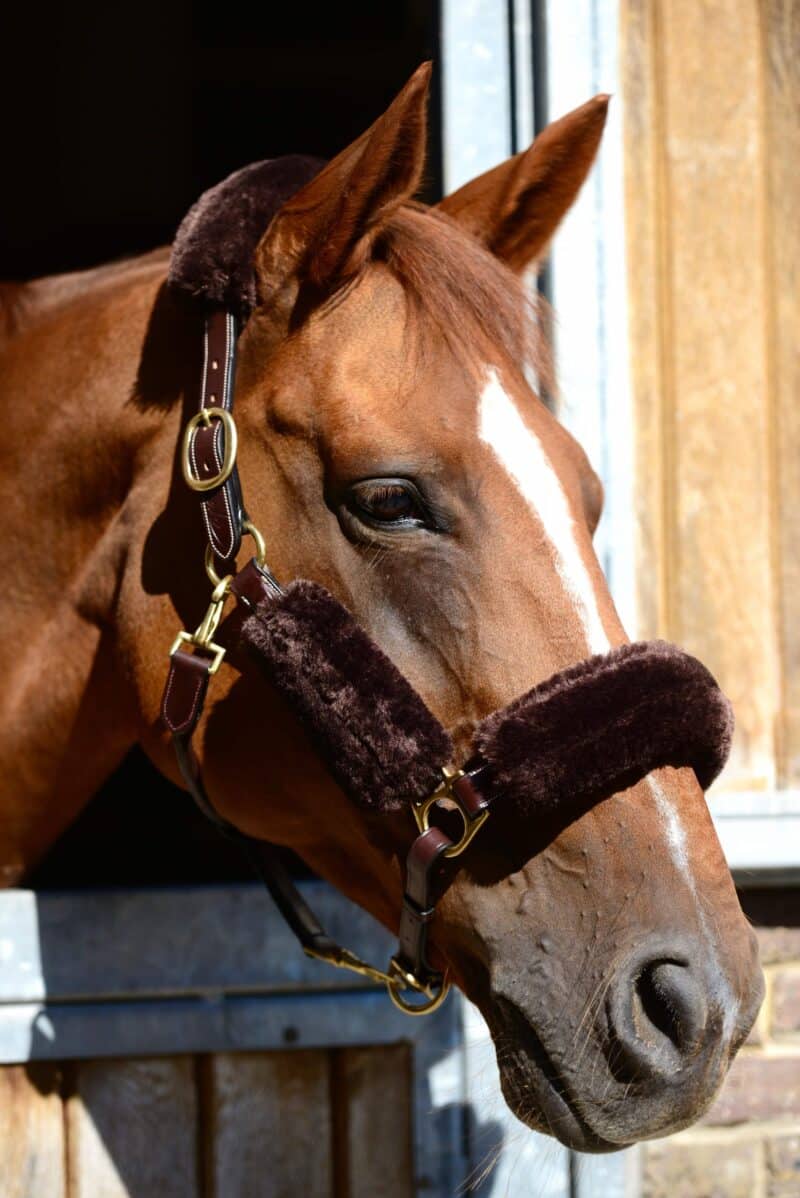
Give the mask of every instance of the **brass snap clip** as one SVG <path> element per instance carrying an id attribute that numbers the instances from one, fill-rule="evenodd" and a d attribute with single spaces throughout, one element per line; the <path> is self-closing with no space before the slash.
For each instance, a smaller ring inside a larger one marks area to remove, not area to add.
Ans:
<path id="1" fill-rule="evenodd" d="M 202 621 L 193 634 L 183 630 L 179 632 L 170 650 L 170 657 L 184 644 L 188 644 L 213 657 L 208 672 L 210 676 L 216 674 L 227 650 L 213 640 L 221 619 L 224 606 L 229 594 L 232 575 L 227 575 L 223 578 L 218 580 L 211 597 L 210 604 Z"/>
<path id="2" fill-rule="evenodd" d="M 213 406 L 200 409 L 188 422 L 183 433 L 181 460 L 183 477 L 188 487 L 197 492 L 206 492 L 218 488 L 229 478 L 234 468 L 237 456 L 238 440 L 236 426 L 231 413 L 222 407 Z M 198 478 L 193 468 L 193 451 L 194 435 L 199 426 L 210 427 L 212 420 L 217 420 L 223 425 L 224 441 L 223 463 L 218 473 L 210 478 Z"/>

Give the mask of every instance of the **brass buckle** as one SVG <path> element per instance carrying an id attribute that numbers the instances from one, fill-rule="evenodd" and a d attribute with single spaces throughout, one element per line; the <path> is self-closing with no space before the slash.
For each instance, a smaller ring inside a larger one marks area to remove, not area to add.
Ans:
<path id="1" fill-rule="evenodd" d="M 464 775 L 464 770 L 453 771 L 443 768 L 444 780 L 438 789 L 424 799 L 412 802 L 412 809 L 420 834 L 427 832 L 430 827 L 430 809 L 442 800 L 450 800 L 455 806 L 462 818 L 464 829 L 460 840 L 444 851 L 443 856 L 447 858 L 454 858 L 463 853 L 488 818 L 490 811 L 486 809 L 473 816 L 465 810 L 453 788 L 453 784 Z"/>
<path id="2" fill-rule="evenodd" d="M 178 633 L 170 650 L 170 658 L 183 644 L 188 644 L 213 657 L 208 672 L 212 677 L 217 672 L 226 652 L 224 647 L 215 643 L 213 639 L 219 625 L 226 600 L 229 594 L 232 576 L 228 575 L 218 580 L 211 597 L 211 602 L 202 621 L 193 634 L 183 630 Z"/>
<path id="3" fill-rule="evenodd" d="M 236 426 L 230 412 L 218 405 L 200 409 L 188 422 L 183 433 L 181 458 L 183 478 L 189 488 L 197 492 L 205 492 L 218 488 L 230 477 L 236 462 L 238 443 Z M 194 434 L 199 426 L 210 427 L 212 419 L 218 419 L 223 426 L 224 436 L 224 454 L 222 466 L 217 474 L 207 479 L 199 479 L 192 470 L 192 446 Z"/>

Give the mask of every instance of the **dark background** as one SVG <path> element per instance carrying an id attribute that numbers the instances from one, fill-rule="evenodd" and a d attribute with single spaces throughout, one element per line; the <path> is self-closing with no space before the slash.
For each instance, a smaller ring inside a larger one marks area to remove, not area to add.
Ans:
<path id="1" fill-rule="evenodd" d="M 202 191 L 248 162 L 297 151 L 331 158 L 378 117 L 422 60 L 437 58 L 438 5 L 431 0 L 280 4 L 192 3 L 187 0 L 142 0 L 130 7 L 78 0 L 60 6 L 19 3 L 4 13 L 2 71 L 5 185 L 0 191 L 0 278 L 20 279 L 86 267 L 169 243 L 183 215 Z M 39 887 L 140 884 L 250 877 L 247 868 L 183 793 L 165 783 L 137 750 L 28 881 Z M 427 190 L 430 199 L 440 195 L 439 94 L 434 79 Z"/>
<path id="2" fill-rule="evenodd" d="M 246 163 L 295 151 L 329 158 L 360 134 L 384 109 L 421 61 L 437 56 L 438 6 L 434 0 L 346 0 L 342 3 L 192 3 L 188 0 L 145 0 L 121 6 L 90 0 L 42 6 L 22 1 L 4 12 L 2 70 L 5 184 L 0 201 L 0 278 L 20 278 L 82 268 L 170 242 L 181 217 L 201 192 Z M 429 191 L 436 196 L 440 182 L 437 81 L 434 85 Z"/>

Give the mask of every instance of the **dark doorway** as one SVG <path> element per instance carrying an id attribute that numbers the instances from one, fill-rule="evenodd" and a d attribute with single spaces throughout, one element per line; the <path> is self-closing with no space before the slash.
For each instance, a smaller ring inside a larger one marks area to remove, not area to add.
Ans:
<path id="1" fill-rule="evenodd" d="M 348 3 L 248 4 L 234 1 L 221 5 L 180 0 L 144 0 L 132 7 L 77 0 L 71 5 L 14 5 L 6 14 L 2 80 L 5 178 L 0 225 L 0 277 L 20 279 L 90 266 L 169 242 L 181 217 L 204 189 L 249 162 L 294 151 L 330 157 L 366 128 L 386 106 L 419 63 L 437 55 L 438 6 L 434 0 L 397 0 L 390 4 L 353 0 Z M 438 135 L 433 134 L 428 187 L 436 195 L 440 177 Z"/>

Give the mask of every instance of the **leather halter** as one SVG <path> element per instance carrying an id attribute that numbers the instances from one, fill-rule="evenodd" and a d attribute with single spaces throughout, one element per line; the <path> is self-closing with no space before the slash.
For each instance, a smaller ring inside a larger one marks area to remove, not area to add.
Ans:
<path id="1" fill-rule="evenodd" d="M 384 983 L 393 1002 L 408 1015 L 420 1015 L 434 1011 L 444 999 L 450 986 L 445 976 L 431 966 L 427 956 L 429 931 L 437 903 L 452 876 L 450 862 L 464 851 L 487 817 L 491 799 L 482 793 L 490 769 L 486 766 L 443 776 L 440 788 L 412 807 L 419 830 L 406 858 L 406 879 L 399 931 L 399 948 L 386 971 L 369 965 L 331 939 L 293 883 L 274 845 L 248 837 L 219 815 L 207 793 L 191 740 L 202 715 L 209 684 L 227 651 L 214 640 L 227 597 L 232 596 L 245 616 L 284 593 L 266 565 L 264 540 L 246 516 L 236 462 L 236 431 L 232 416 L 237 330 L 237 317 L 229 310 L 214 310 L 206 316 L 200 407 L 183 432 L 182 465 L 185 482 L 199 497 L 207 537 L 206 568 L 214 588 L 207 613 L 196 632 L 180 631 L 170 650 L 170 666 L 162 700 L 162 720 L 172 736 L 177 762 L 185 785 L 198 807 L 226 838 L 239 845 L 307 955 Z M 463 834 L 455 842 L 443 829 L 430 823 L 432 807 L 445 799 L 456 806 L 463 820 Z M 216 568 L 231 569 L 245 532 L 254 538 L 257 553 L 240 572 L 220 575 Z M 409 990 L 423 997 L 416 1005 L 403 996 Z"/>
<path id="2" fill-rule="evenodd" d="M 676 647 L 659 641 L 627 644 L 563 670 L 479 722 L 473 737 L 474 756 L 463 770 L 452 773 L 446 768 L 454 750 L 450 737 L 407 680 L 334 596 L 312 581 L 296 580 L 284 590 L 266 566 L 263 537 L 246 517 L 236 467 L 236 433 L 232 410 L 237 319 L 231 310 L 212 309 L 206 320 L 204 371 L 199 410 L 184 432 L 182 463 L 185 481 L 200 497 L 207 535 L 206 568 L 213 587 L 210 606 L 197 630 L 177 634 L 161 708 L 185 784 L 206 816 L 243 847 L 307 954 L 383 982 L 396 1006 L 412 1015 L 436 1009 L 449 985 L 428 959 L 428 935 L 437 902 L 452 878 L 453 862 L 470 844 L 500 794 L 524 816 L 555 808 L 572 819 L 579 808 L 627 788 L 658 766 L 692 766 L 702 787 L 710 785 L 727 759 L 733 722 L 730 706 L 705 666 Z M 294 887 L 272 846 L 248 838 L 219 816 L 208 797 L 191 744 L 210 682 L 227 650 L 214 640 L 227 599 L 237 602 L 236 636 L 305 725 L 322 760 L 353 802 L 376 811 L 411 809 L 419 829 L 408 854 L 397 951 L 386 972 L 363 962 L 329 938 Z M 457 810 L 464 828 L 456 841 L 430 817 L 442 803 Z M 234 575 L 234 556 L 245 532 L 255 540 L 256 556 Z M 409 990 L 423 998 L 418 1004 L 408 1001 Z"/>
<path id="3" fill-rule="evenodd" d="M 411 685 L 340 603 L 316 583 L 297 579 L 284 590 L 266 566 L 264 540 L 247 517 L 236 465 L 236 427 L 232 416 L 237 335 L 258 299 L 253 263 L 257 243 L 280 207 L 323 167 L 321 160 L 292 155 L 242 168 L 202 195 L 183 219 L 172 248 L 168 285 L 203 308 L 206 320 L 200 405 L 183 435 L 182 469 L 186 483 L 198 496 L 207 538 L 206 567 L 213 588 L 210 605 L 200 626 L 175 638 L 162 704 L 162 719 L 171 733 L 182 779 L 202 811 L 243 849 L 306 953 L 385 984 L 394 1003 L 411 1015 L 436 1008 L 447 993 L 447 979 L 429 964 L 428 936 L 436 905 L 452 877 L 455 863 L 490 814 L 490 806 L 500 795 L 525 818 L 556 810 L 568 819 L 605 797 L 625 789 L 659 766 L 691 766 L 705 789 L 726 761 L 733 723 L 730 706 L 705 666 L 676 647 L 658 641 L 626 645 L 561 671 L 478 723 L 473 738 L 474 755 L 462 772 L 446 771 L 453 749 L 450 737 Z M 191 743 L 211 680 L 227 650 L 214 639 L 229 597 L 239 610 L 227 629 L 296 713 L 333 777 L 356 805 L 382 812 L 410 807 L 418 827 L 407 857 L 398 951 L 385 971 L 364 963 L 329 938 L 292 883 L 275 847 L 242 834 L 218 814 L 208 796 Z M 464 829 L 456 840 L 431 818 L 441 803 L 458 811 Z M 256 556 L 235 574 L 235 561 L 245 532 L 255 541 Z"/>

